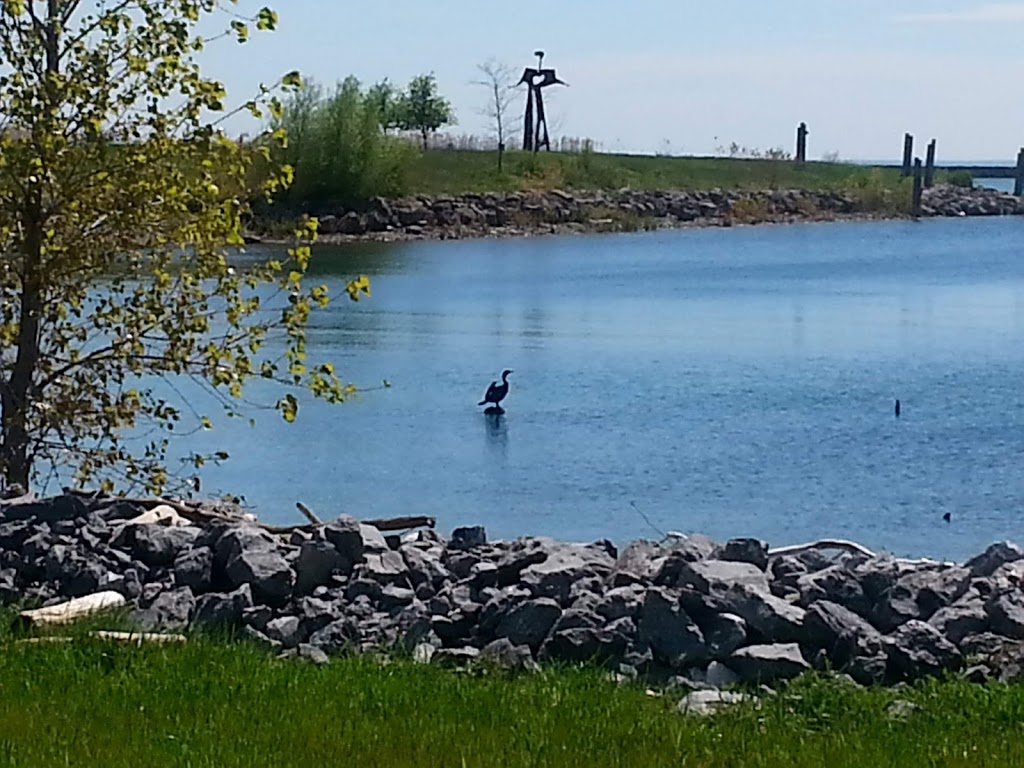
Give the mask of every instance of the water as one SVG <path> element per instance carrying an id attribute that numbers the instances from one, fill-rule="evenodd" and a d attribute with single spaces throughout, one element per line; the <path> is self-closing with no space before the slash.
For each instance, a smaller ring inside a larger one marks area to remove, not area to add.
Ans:
<path id="1" fill-rule="evenodd" d="M 206 490 L 241 492 L 267 522 L 302 522 L 293 504 L 300 499 L 325 518 L 344 512 L 367 517 L 434 514 L 445 531 L 461 524 L 484 524 L 493 538 L 537 533 L 572 540 L 658 538 L 654 529 L 705 532 L 717 538 L 752 534 L 777 545 L 838 536 L 901 554 L 961 558 L 998 539 L 1024 539 L 1024 269 L 1020 246 L 1024 221 L 1008 218 L 806 225 L 320 249 L 319 276 L 339 295 L 346 277 L 366 271 L 373 281 L 373 298 L 357 305 L 340 301 L 316 321 L 310 354 L 333 359 L 347 379 L 370 388 L 386 378 L 394 385 L 339 407 L 305 401 L 295 426 L 262 412 L 255 427 L 222 421 L 197 447 L 226 446 L 234 459 L 205 473 Z M 475 404 L 504 367 L 513 369 L 505 417 L 490 419 Z M 894 398 L 902 400 L 902 418 L 893 418 Z"/>
<path id="2" fill-rule="evenodd" d="M 984 187 L 993 189 L 1007 193 L 1012 193 L 1014 189 L 1015 180 L 1011 178 L 978 178 L 974 180 L 975 187 Z"/>

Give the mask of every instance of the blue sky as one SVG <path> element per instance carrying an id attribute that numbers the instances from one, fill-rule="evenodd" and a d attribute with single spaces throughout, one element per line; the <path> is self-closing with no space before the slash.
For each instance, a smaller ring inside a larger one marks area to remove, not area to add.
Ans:
<path id="1" fill-rule="evenodd" d="M 486 92 L 474 84 L 475 65 L 491 57 L 518 68 L 533 63 L 532 51 L 540 47 L 570 86 L 550 95 L 550 117 L 559 134 L 593 138 L 604 150 L 706 154 L 732 142 L 751 147 L 791 146 L 797 123 L 808 122 L 810 157 L 833 151 L 848 159 L 895 158 L 900 154 L 904 130 L 914 133 L 920 144 L 937 137 L 940 159 L 1014 159 L 1024 137 L 1024 2 L 989 3 L 946 0 L 787 0 L 783 2 L 660 0 L 554 0 L 496 4 L 474 0 L 382 0 L 373 4 L 327 0 L 239 0 L 239 9 L 252 11 L 269 2 L 280 15 L 279 31 L 258 36 L 244 47 L 222 45 L 205 54 L 206 72 L 223 80 L 238 100 L 292 68 L 327 85 L 352 73 L 368 83 L 386 77 L 401 85 L 420 72 L 433 71 L 459 117 L 455 133 L 486 134 L 490 124 L 481 114 Z"/>

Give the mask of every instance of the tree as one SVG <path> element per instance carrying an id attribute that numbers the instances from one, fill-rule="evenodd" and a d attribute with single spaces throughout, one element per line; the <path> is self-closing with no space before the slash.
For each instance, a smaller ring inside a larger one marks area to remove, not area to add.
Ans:
<path id="1" fill-rule="evenodd" d="M 498 143 L 498 171 L 502 170 L 506 131 L 506 116 L 516 96 L 513 70 L 508 66 L 492 58 L 477 67 L 483 77 L 474 83 L 487 88 L 489 92 L 487 105 L 482 113 L 491 120 Z"/>
<path id="2" fill-rule="evenodd" d="M 399 111 L 399 126 L 404 130 L 416 131 L 420 133 L 424 151 L 428 148 L 429 135 L 444 126 L 455 124 L 455 116 L 449 102 L 438 94 L 436 78 L 433 74 L 416 76 L 409 84 L 406 91 L 401 97 Z"/>
<path id="3" fill-rule="evenodd" d="M 367 91 L 365 97 L 366 101 L 376 112 L 381 128 L 386 135 L 388 130 L 398 127 L 400 122 L 399 105 L 399 94 L 386 77 L 385 79 L 371 86 Z"/>
<path id="4" fill-rule="evenodd" d="M 292 170 L 272 162 L 272 149 L 286 140 L 280 130 L 244 144 L 226 138 L 221 126 L 225 117 L 246 110 L 259 120 L 281 112 L 276 93 L 302 85 L 294 72 L 232 111 L 222 84 L 201 74 L 194 56 L 214 39 L 195 34 L 207 17 L 228 11 L 221 40 L 245 42 L 252 28 L 272 31 L 278 19 L 269 8 L 246 20 L 229 8 L 233 0 L 1 0 L 0 11 L 0 461 L 3 479 L 26 486 L 47 467 L 72 467 L 76 484 L 99 481 L 103 488 L 142 486 L 157 493 L 171 481 L 167 465 L 169 438 L 187 428 L 210 429 L 214 422 L 171 393 L 185 376 L 215 394 L 229 416 L 243 411 L 245 384 L 258 377 L 310 388 L 314 395 L 338 402 L 350 392 L 329 364 L 306 368 L 305 327 L 311 312 L 329 301 L 324 286 L 302 286 L 311 253 L 303 238 L 315 232 L 315 221 L 299 228 L 287 265 L 275 259 L 236 270 L 229 261 L 230 249 L 243 244 L 240 221 L 254 199 L 273 194 L 289 182 Z M 274 405 L 287 421 L 294 420 L 299 405 L 295 393 L 288 391 Z M 362 277 L 348 286 L 351 297 L 369 291 Z M 191 456 L 193 467 L 226 455 Z M 273 352 L 263 346 L 272 339 L 280 345 Z"/>

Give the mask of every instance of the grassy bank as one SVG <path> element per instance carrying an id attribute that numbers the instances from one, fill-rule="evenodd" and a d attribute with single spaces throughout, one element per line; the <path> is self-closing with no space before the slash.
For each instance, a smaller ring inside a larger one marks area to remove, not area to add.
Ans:
<path id="1" fill-rule="evenodd" d="M 563 669 L 514 678 L 498 672 L 462 673 L 398 662 L 385 665 L 368 659 L 337 660 L 325 667 L 278 661 L 254 648 L 199 638 L 184 646 L 131 648 L 84 640 L 69 645 L 15 646 L 6 643 L 0 658 L 0 766 L 90 765 L 117 766 L 505 766 L 831 766 L 1003 766 L 1024 764 L 1024 688 L 935 682 L 904 691 L 860 690 L 836 680 L 806 679 L 780 693 L 707 720 L 681 716 L 674 711 L 679 694 L 652 698 L 637 686 L 614 686 L 600 670 Z M 886 708 L 898 697 L 920 707 L 903 718 L 892 718 Z"/>
<path id="2" fill-rule="evenodd" d="M 406 186 L 412 194 L 454 194 L 470 192 L 513 191 L 523 189 L 616 189 L 627 187 L 638 189 L 771 189 L 794 188 L 830 190 L 847 189 L 874 185 L 894 189 L 909 185 L 909 181 L 902 181 L 899 172 L 838 163 L 808 163 L 802 166 L 786 160 L 670 157 L 605 154 L 585 152 L 571 154 L 510 152 L 506 155 L 503 172 L 497 172 L 495 153 L 451 150 L 436 150 L 419 154 L 406 168 Z"/>

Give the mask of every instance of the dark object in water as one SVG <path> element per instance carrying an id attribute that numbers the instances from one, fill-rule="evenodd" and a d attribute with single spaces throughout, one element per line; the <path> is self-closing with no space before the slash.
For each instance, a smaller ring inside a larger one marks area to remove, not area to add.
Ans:
<path id="1" fill-rule="evenodd" d="M 946 523 L 950 523 L 951 519 L 951 512 L 947 512 L 943 514 L 943 519 Z"/>
<path id="2" fill-rule="evenodd" d="M 898 398 L 895 402 L 894 414 L 895 413 L 895 418 L 899 418 L 901 414 L 901 406 L 900 401 Z"/>
<path id="3" fill-rule="evenodd" d="M 509 385 L 507 381 L 508 375 L 514 371 L 509 370 L 505 370 L 502 375 L 502 383 L 500 384 L 496 381 L 492 382 L 486 392 L 483 400 L 478 403 L 478 405 L 494 404 L 496 407 L 507 396 L 509 389 Z"/>

